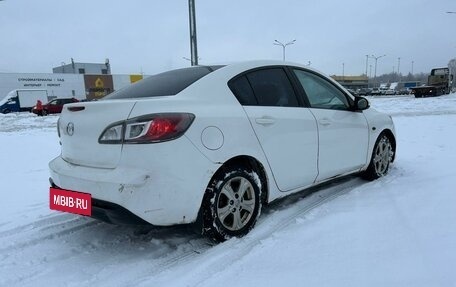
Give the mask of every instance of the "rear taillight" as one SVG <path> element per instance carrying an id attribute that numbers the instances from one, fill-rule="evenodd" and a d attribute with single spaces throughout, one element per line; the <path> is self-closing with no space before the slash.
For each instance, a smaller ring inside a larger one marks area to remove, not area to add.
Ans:
<path id="1" fill-rule="evenodd" d="M 159 114 L 153 114 L 137 117 L 126 121 L 114 123 L 106 128 L 101 135 L 99 139 L 99 143 L 106 144 L 118 144 L 122 143 L 131 144 L 154 143 L 172 140 L 178 138 L 183 135 L 188 128 L 189 128 L 195 117 L 193 114 L 185 113 L 163 113 Z"/>

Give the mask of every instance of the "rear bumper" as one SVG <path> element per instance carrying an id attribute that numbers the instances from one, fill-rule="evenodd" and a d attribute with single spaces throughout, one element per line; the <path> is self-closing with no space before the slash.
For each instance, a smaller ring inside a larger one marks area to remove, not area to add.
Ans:
<path id="1" fill-rule="evenodd" d="M 149 225 L 149 223 L 132 213 L 128 210 L 119 205 L 105 201 L 92 198 L 92 217 L 99 220 L 109 223 L 118 224 L 145 225 Z"/>
<path id="2" fill-rule="evenodd" d="M 148 161 L 148 168 L 133 168 L 127 165 L 121 165 L 113 169 L 97 168 L 75 165 L 67 162 L 59 156 L 49 163 L 51 178 L 55 185 L 64 189 L 82 192 L 91 194 L 94 201 L 93 217 L 112 223 L 130 223 L 132 217 L 137 217 L 142 221 L 158 226 L 165 226 L 191 223 L 196 220 L 207 184 L 219 165 L 211 162 L 197 151 L 193 151 L 194 155 L 189 162 L 159 160 L 152 162 Z"/>
<path id="3" fill-rule="evenodd" d="M 113 203 L 93 198 L 91 200 L 91 217 L 108 223 L 118 224 L 139 225 L 149 225 L 149 223 L 140 218 L 121 206 Z M 49 178 L 50 184 L 52 188 L 62 189 L 55 184 L 51 178 Z"/>

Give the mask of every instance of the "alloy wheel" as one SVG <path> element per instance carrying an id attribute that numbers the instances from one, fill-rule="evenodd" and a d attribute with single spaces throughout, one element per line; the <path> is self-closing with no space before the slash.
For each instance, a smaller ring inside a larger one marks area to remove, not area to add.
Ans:
<path id="1" fill-rule="evenodd" d="M 393 156 L 393 151 L 392 146 L 389 140 L 385 135 L 378 143 L 375 149 L 373 162 L 375 169 L 376 173 L 381 176 L 386 174 L 388 170 L 389 165 L 392 160 Z"/>
<path id="2" fill-rule="evenodd" d="M 231 231 L 238 231 L 245 227 L 250 221 L 255 209 L 256 199 L 254 188 L 248 179 L 239 176 L 233 178 L 226 182 L 222 188 L 217 202 L 216 209 L 219 220 L 225 228 Z"/>

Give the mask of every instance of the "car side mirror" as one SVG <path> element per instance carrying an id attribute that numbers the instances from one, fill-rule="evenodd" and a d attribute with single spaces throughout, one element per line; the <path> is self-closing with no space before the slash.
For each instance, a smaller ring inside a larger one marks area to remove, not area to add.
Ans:
<path id="1" fill-rule="evenodd" d="M 370 107 L 369 102 L 366 98 L 362 97 L 356 97 L 355 100 L 354 106 L 355 110 L 361 111 L 359 110 L 365 110 L 369 108 Z"/>

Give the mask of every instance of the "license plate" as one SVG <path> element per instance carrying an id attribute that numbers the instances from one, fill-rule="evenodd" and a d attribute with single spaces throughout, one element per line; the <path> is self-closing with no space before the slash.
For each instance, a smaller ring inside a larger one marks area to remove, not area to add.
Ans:
<path id="1" fill-rule="evenodd" d="M 91 198 L 91 194 L 78 192 L 67 190 L 50 187 L 50 209 L 60 211 L 89 216 L 91 216 L 92 207 Z"/>

